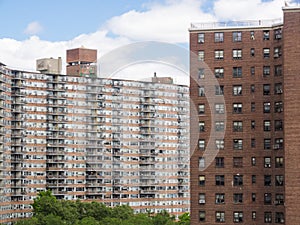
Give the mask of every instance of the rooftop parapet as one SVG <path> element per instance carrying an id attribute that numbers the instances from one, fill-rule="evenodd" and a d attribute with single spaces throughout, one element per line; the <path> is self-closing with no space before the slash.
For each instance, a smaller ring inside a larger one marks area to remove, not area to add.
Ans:
<path id="1" fill-rule="evenodd" d="M 281 25 L 283 24 L 283 19 L 281 18 L 276 18 L 278 19 L 266 20 L 251 20 L 237 21 L 217 22 L 196 23 L 191 23 L 190 31 L 202 30 L 221 29 L 227 29 L 246 28 L 256 28 L 271 27 Z"/>

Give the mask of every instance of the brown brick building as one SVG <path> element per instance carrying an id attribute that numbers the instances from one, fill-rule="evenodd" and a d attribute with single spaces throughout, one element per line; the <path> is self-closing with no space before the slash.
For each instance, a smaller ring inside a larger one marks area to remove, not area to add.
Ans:
<path id="1" fill-rule="evenodd" d="M 299 60 L 300 56 L 300 7 L 283 7 L 284 21 L 254 21 L 223 23 L 199 24 L 192 24 L 190 31 L 190 51 L 197 56 L 195 61 L 191 56 L 191 73 L 190 90 L 192 102 L 191 107 L 196 106 L 198 111 L 197 116 L 191 119 L 191 147 L 197 139 L 197 144 L 191 158 L 191 224 L 260 224 L 284 224 L 293 225 L 300 224 L 300 217 L 296 209 L 300 207 L 300 180 L 299 165 L 300 155 L 298 151 L 300 144 L 299 140 L 300 98 Z M 218 80 L 217 86 L 207 80 Z"/>

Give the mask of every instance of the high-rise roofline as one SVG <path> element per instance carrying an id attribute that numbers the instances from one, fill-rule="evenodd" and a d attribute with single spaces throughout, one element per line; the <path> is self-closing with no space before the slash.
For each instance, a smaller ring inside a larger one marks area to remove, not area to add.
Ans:
<path id="1" fill-rule="evenodd" d="M 278 26 L 283 24 L 283 19 L 281 18 L 276 18 L 278 19 L 262 20 L 247 20 L 235 21 L 219 22 L 215 22 L 195 23 L 191 23 L 191 28 L 190 26 L 189 31 L 206 30 L 219 29 L 223 29 L 252 28 L 258 28 L 271 27 Z"/>

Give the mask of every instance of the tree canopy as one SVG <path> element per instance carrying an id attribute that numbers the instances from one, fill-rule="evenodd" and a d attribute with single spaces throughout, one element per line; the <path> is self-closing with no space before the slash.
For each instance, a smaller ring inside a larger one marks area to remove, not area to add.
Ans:
<path id="1" fill-rule="evenodd" d="M 15 225 L 145 225 L 190 225 L 190 218 L 188 213 L 183 214 L 179 217 L 179 221 L 175 221 L 175 217 L 170 215 L 167 211 L 163 211 L 154 215 L 149 213 L 141 214 L 135 214 L 132 208 L 126 205 L 118 206 L 112 208 L 108 207 L 104 204 L 96 202 L 89 202 L 62 200 L 58 200 L 52 195 L 51 191 L 44 191 L 39 193 L 33 204 L 33 217 L 29 219 L 24 219 L 15 223 Z"/>

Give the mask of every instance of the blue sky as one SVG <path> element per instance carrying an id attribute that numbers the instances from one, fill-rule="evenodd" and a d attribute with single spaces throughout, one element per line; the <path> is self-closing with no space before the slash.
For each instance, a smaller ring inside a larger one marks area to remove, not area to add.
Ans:
<path id="1" fill-rule="evenodd" d="M 97 49 L 99 57 L 117 48 L 136 42 L 147 41 L 157 41 L 170 43 L 188 48 L 189 34 L 188 30 L 192 22 L 204 22 L 213 21 L 274 19 L 282 16 L 282 10 L 285 0 L 160 0 L 88 0 L 84 1 L 74 0 L 0 0 L 0 25 L 1 29 L 0 36 L 0 61 L 12 68 L 28 70 L 35 70 L 35 60 L 40 58 L 53 57 L 62 57 L 64 62 L 66 50 L 71 48 L 84 47 Z"/>
<path id="2" fill-rule="evenodd" d="M 132 1 L 120 0 L 106 1 L 92 0 L 85 1 L 73 0 L 20 0 L 0 0 L 0 6 L 1 10 L 0 19 L 0 23 L 1 29 L 0 38 L 8 37 L 20 40 L 26 39 L 26 38 L 31 35 L 24 32 L 29 23 L 36 21 L 43 27 L 39 33 L 39 37 L 45 40 L 57 41 L 62 40 L 68 40 L 77 36 L 83 33 L 90 33 L 95 31 L 100 28 L 108 19 L 114 16 L 120 15 L 130 10 L 134 9 L 142 11 L 144 7 L 143 5 L 149 1 L 138 0 Z"/>

